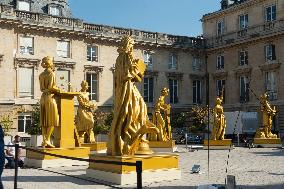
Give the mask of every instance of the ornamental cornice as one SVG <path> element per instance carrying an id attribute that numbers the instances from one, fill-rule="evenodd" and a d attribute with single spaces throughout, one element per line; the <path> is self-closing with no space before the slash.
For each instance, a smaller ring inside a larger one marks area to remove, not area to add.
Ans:
<path id="1" fill-rule="evenodd" d="M 215 80 L 218 79 L 227 78 L 228 72 L 224 70 L 219 70 L 214 73 L 212 73 L 213 77 Z"/>
<path id="2" fill-rule="evenodd" d="M 169 78 L 171 78 L 181 80 L 183 79 L 183 76 L 184 74 L 180 72 L 166 72 L 166 76 Z"/>
<path id="3" fill-rule="evenodd" d="M 70 69 L 75 69 L 75 67 L 76 63 L 74 62 L 60 61 L 54 61 L 54 64 L 56 68 L 63 69 L 69 68 Z"/>
<path id="4" fill-rule="evenodd" d="M 194 79 L 192 80 L 197 79 L 204 79 L 206 75 L 205 73 L 190 73 L 189 75 L 190 79 Z"/>
<path id="5" fill-rule="evenodd" d="M 84 65 L 84 72 L 89 72 L 102 73 L 103 71 L 103 66 L 98 66 L 88 65 Z"/>
<path id="6" fill-rule="evenodd" d="M 260 66 L 259 67 L 262 72 L 268 71 L 272 71 L 279 70 L 281 65 L 281 63 L 280 62 L 276 62 L 274 63 L 266 63 Z"/>
<path id="7" fill-rule="evenodd" d="M 15 58 L 14 61 L 14 66 L 16 70 L 19 67 L 35 67 L 33 68 L 38 69 L 40 63 L 40 59 L 36 59 L 22 58 Z"/>
<path id="8" fill-rule="evenodd" d="M 250 76 L 252 71 L 252 68 L 247 66 L 240 66 L 234 70 L 236 75 L 236 77 L 243 76 Z"/>
<path id="9" fill-rule="evenodd" d="M 144 75 L 146 76 L 153 77 L 157 77 L 159 73 L 158 71 L 152 70 L 146 70 Z"/>

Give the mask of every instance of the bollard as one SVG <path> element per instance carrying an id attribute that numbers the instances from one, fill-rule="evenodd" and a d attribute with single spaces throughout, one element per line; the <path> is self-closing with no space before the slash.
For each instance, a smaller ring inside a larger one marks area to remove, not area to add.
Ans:
<path id="1" fill-rule="evenodd" d="M 136 165 L 137 179 L 137 189 L 142 189 L 142 161 L 136 161 Z"/>
<path id="2" fill-rule="evenodd" d="M 14 189 L 17 189 L 17 185 L 18 173 L 18 160 L 19 156 L 18 158 L 19 154 L 18 155 L 19 148 L 19 144 L 15 144 L 15 168 L 14 183 Z"/>

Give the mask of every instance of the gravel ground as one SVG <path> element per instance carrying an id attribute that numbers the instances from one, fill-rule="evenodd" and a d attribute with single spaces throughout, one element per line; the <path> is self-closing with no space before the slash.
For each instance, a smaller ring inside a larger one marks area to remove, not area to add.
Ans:
<path id="1" fill-rule="evenodd" d="M 182 179 L 168 182 L 152 183 L 143 183 L 144 188 L 164 188 L 169 189 L 173 188 L 178 189 L 195 189 L 197 186 L 207 184 L 224 184 L 226 175 L 234 175 L 239 189 L 284 189 L 284 149 L 256 148 L 251 149 L 245 148 L 236 148 L 230 152 L 230 155 L 228 169 L 228 173 L 226 174 L 226 163 L 228 155 L 228 150 L 215 150 L 210 151 L 210 163 L 209 180 L 208 177 L 208 155 L 206 150 L 200 150 L 192 152 L 188 152 L 183 146 L 179 146 L 180 162 L 180 166 L 182 173 Z M 113 188 L 96 183 L 97 182 L 84 176 L 87 167 L 83 166 L 74 166 L 72 167 L 66 167 L 43 170 L 37 169 L 19 169 L 19 176 L 18 189 L 48 189 L 52 188 L 57 189 L 98 189 Z M 2 177 L 5 189 L 13 189 L 14 174 L 14 170 L 10 169 L 4 169 Z M 194 163 L 201 166 L 201 174 L 191 174 L 191 169 Z M 124 188 L 130 188 L 135 186 L 124 186 Z M 67 175 L 72 175 L 73 177 Z"/>

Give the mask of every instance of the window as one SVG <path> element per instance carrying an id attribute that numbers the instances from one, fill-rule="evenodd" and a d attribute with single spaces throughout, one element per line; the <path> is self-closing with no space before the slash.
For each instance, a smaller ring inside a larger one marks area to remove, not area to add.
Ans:
<path id="1" fill-rule="evenodd" d="M 70 87 L 69 85 L 70 81 L 70 72 L 69 70 L 65 70 L 60 69 L 56 70 L 56 83 L 59 88 L 64 91 L 69 91 Z"/>
<path id="2" fill-rule="evenodd" d="M 248 14 L 243 14 L 245 15 L 240 15 L 239 18 L 239 26 L 240 30 L 245 29 L 248 27 Z"/>
<path id="3" fill-rule="evenodd" d="M 153 98 L 154 94 L 153 89 L 154 91 L 154 83 L 153 78 L 149 78 L 145 77 L 144 80 L 144 89 L 143 87 L 144 91 L 143 93 L 144 95 L 144 101 L 148 103 L 149 103 L 153 102 Z"/>
<path id="4" fill-rule="evenodd" d="M 176 70 L 178 65 L 177 66 L 178 62 L 178 56 L 177 55 L 173 53 L 173 54 L 170 55 L 169 60 L 169 69 L 173 69 Z"/>
<path id="5" fill-rule="evenodd" d="M 88 61 L 92 61 L 93 63 L 93 61 L 98 62 L 98 46 L 94 46 L 88 45 L 87 48 L 87 59 Z"/>
<path id="6" fill-rule="evenodd" d="M 265 49 L 266 61 L 271 61 L 276 60 L 275 45 L 271 44 L 266 46 L 265 45 Z"/>
<path id="7" fill-rule="evenodd" d="M 248 51 L 240 51 L 239 54 L 239 64 L 240 66 L 247 65 L 248 65 Z"/>
<path id="8" fill-rule="evenodd" d="M 249 82 L 248 77 L 244 76 L 240 76 L 240 102 L 248 102 L 249 100 L 249 89 L 248 91 L 249 87 L 248 89 L 249 85 Z"/>
<path id="9" fill-rule="evenodd" d="M 61 16 L 62 15 L 61 12 L 61 8 L 57 6 L 49 6 L 49 14 L 56 16 Z"/>
<path id="10" fill-rule="evenodd" d="M 277 76 L 276 72 L 266 72 L 265 75 L 265 90 L 268 92 L 270 100 L 277 100 Z"/>
<path id="11" fill-rule="evenodd" d="M 87 73 L 86 78 L 88 79 L 86 79 L 89 85 L 89 91 L 87 91 L 91 94 L 89 94 L 90 96 L 90 100 L 94 100 L 98 101 L 98 74 L 94 73 Z"/>
<path id="12" fill-rule="evenodd" d="M 57 41 L 57 54 L 59 57 L 66 58 L 70 58 L 70 42 L 68 41 L 63 41 L 59 40 L 61 41 Z"/>
<path id="13" fill-rule="evenodd" d="M 144 57 L 144 61 L 147 66 L 147 69 L 152 69 L 153 67 L 153 58 L 151 53 L 147 51 L 144 51 L 143 53 Z"/>
<path id="14" fill-rule="evenodd" d="M 202 103 L 202 99 L 201 88 L 201 82 L 200 80 L 196 80 L 194 81 L 193 82 L 193 103 L 200 104 Z"/>
<path id="15" fill-rule="evenodd" d="M 224 34 L 225 27 L 224 22 L 224 20 L 222 20 L 218 22 L 217 25 L 217 35 L 221 35 Z"/>
<path id="16" fill-rule="evenodd" d="M 25 11 L 30 11 L 30 2 L 26 1 L 18 1 L 18 10 Z"/>
<path id="17" fill-rule="evenodd" d="M 195 71 L 201 71 L 201 59 L 199 58 L 194 58 L 192 62 L 192 70 Z"/>
<path id="18" fill-rule="evenodd" d="M 18 83 L 19 87 L 18 90 L 19 98 L 24 98 L 31 99 L 33 98 L 33 94 L 34 90 L 33 91 L 34 81 L 34 73 L 33 68 L 28 68 L 20 67 L 18 70 Z"/>
<path id="19" fill-rule="evenodd" d="M 218 57 L 217 55 L 217 63 L 216 68 L 217 70 L 221 70 L 224 69 L 224 56 L 223 55 L 219 55 Z"/>
<path id="20" fill-rule="evenodd" d="M 271 5 L 273 6 L 266 7 L 266 21 L 269 22 L 277 20 L 276 19 L 276 5 Z"/>
<path id="21" fill-rule="evenodd" d="M 18 118 L 18 132 L 25 133 L 27 132 L 27 128 L 31 127 L 31 120 L 32 120 L 30 115 L 19 115 Z"/>
<path id="22" fill-rule="evenodd" d="M 225 99 L 225 80 L 217 80 L 216 83 L 216 95 L 219 97 L 221 97 L 223 92 L 223 98 Z"/>
<path id="23" fill-rule="evenodd" d="M 30 55 L 34 54 L 34 38 L 32 37 L 20 37 L 19 41 L 20 47 L 19 47 L 20 49 L 20 53 L 23 54 L 27 55 L 30 54 Z"/>
<path id="24" fill-rule="evenodd" d="M 169 83 L 170 97 L 170 103 L 178 103 L 178 80 L 174 79 L 169 79 Z"/>

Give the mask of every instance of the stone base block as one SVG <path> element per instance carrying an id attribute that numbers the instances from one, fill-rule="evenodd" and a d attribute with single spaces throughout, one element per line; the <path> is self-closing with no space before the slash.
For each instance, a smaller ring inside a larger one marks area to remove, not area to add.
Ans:
<path id="1" fill-rule="evenodd" d="M 230 139 L 226 139 L 222 140 L 209 140 L 209 148 L 212 149 L 220 150 L 233 149 L 232 140 Z M 204 145 L 203 149 L 208 149 L 208 140 L 204 140 Z"/>
<path id="2" fill-rule="evenodd" d="M 255 147 L 259 146 L 267 148 L 282 147 L 282 143 L 280 138 L 254 138 L 254 146 L 257 146 Z"/>
<path id="3" fill-rule="evenodd" d="M 149 141 L 149 147 L 155 152 L 173 152 L 177 151 L 177 148 L 175 144 L 175 143 L 174 139 L 173 141 Z"/>
<path id="4" fill-rule="evenodd" d="M 91 151 L 91 153 L 106 153 L 107 149 L 107 143 L 105 142 L 96 142 L 94 143 L 82 143 L 81 146 L 84 147 L 89 147 Z"/>
<path id="5" fill-rule="evenodd" d="M 61 158 L 45 154 L 34 152 L 27 150 L 26 152 L 27 154 L 25 160 L 25 165 L 33 167 L 47 168 L 48 167 L 60 167 L 64 166 L 83 165 L 88 165 L 88 161 L 80 161 Z M 35 148 L 33 149 L 42 152 L 64 156 L 77 158 L 88 159 L 90 152 L 90 148 L 86 147 L 78 147 L 74 148 Z"/>
<path id="6" fill-rule="evenodd" d="M 132 185 L 137 183 L 137 173 L 135 172 L 130 172 L 126 174 L 122 174 L 103 171 L 91 169 L 87 169 L 86 174 L 88 177 L 95 178 L 99 180 L 102 180 L 111 183 L 119 185 Z M 181 179 L 181 171 L 178 169 L 168 169 L 164 170 L 160 169 L 162 170 L 148 171 L 143 171 L 142 176 L 142 181 L 143 183 L 156 182 L 177 180 Z"/>
<path id="7" fill-rule="evenodd" d="M 121 162 L 129 162 L 134 163 L 137 161 L 142 161 L 142 165 L 143 173 L 142 171 L 143 182 L 148 182 L 168 180 L 179 179 L 181 178 L 181 172 L 178 165 L 179 161 L 178 162 L 179 156 L 176 154 L 158 154 L 146 155 L 124 156 L 108 156 L 100 154 L 93 154 L 89 156 L 91 160 L 99 160 Z M 95 162 L 90 162 L 89 167 L 86 172 L 88 177 L 90 177 L 112 183 L 117 184 L 135 184 L 137 181 L 136 166 L 120 165 L 106 164 Z"/>

